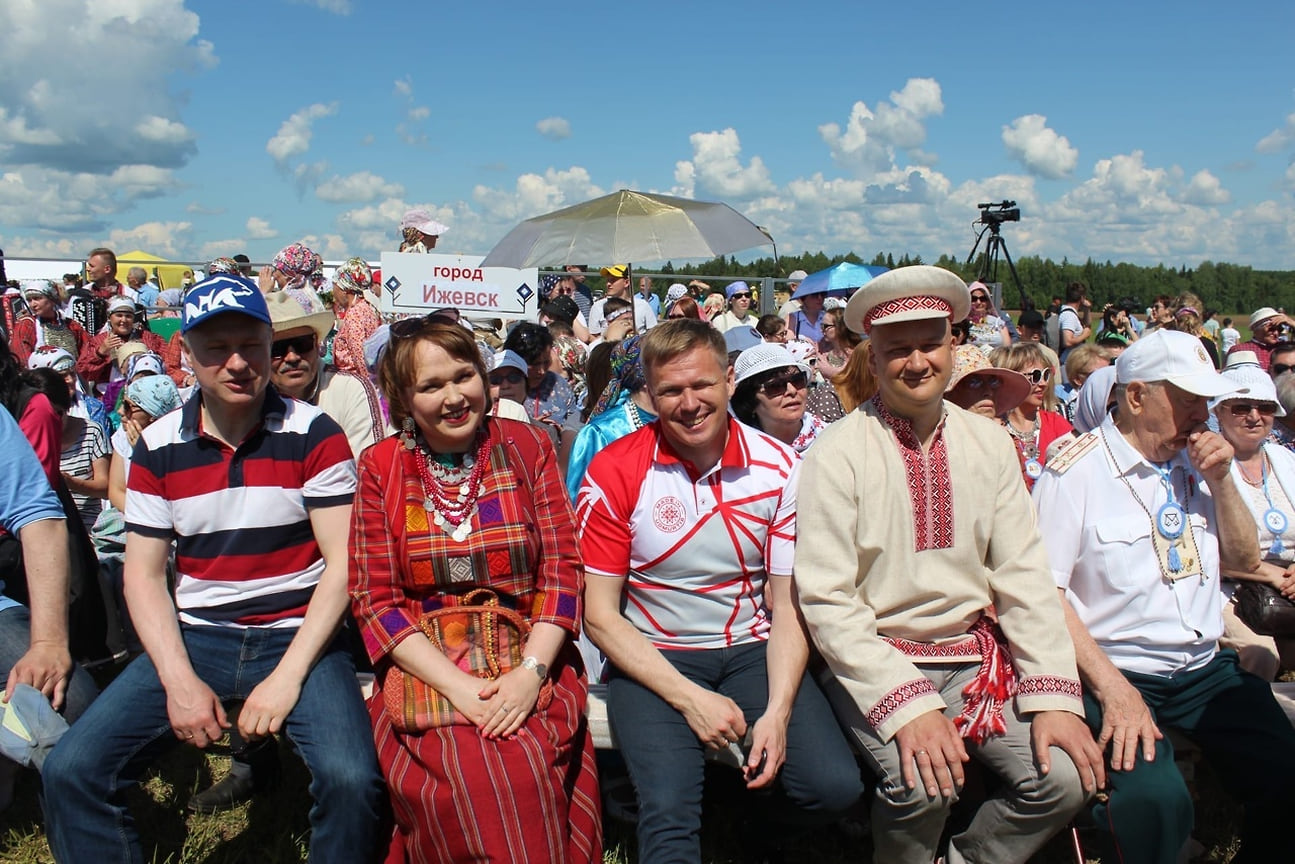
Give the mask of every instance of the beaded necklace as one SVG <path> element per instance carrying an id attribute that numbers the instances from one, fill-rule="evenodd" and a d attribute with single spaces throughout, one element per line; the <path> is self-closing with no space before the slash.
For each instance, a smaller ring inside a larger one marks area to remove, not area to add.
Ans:
<path id="1" fill-rule="evenodd" d="M 461 465 L 454 465 L 451 457 L 446 457 L 451 464 L 441 464 L 442 456 L 429 457 L 425 442 L 420 442 L 415 453 L 415 460 L 425 497 L 422 505 L 432 516 L 432 522 L 457 542 L 464 542 L 471 530 L 473 517 L 477 511 L 478 499 L 482 490 L 485 470 L 489 460 L 490 436 L 479 432 L 480 443 L 475 454 L 464 454 Z"/>
<path id="2" fill-rule="evenodd" d="M 633 431 L 636 431 L 644 426 L 645 422 L 637 405 L 633 402 L 632 397 L 626 401 L 626 408 Z"/>

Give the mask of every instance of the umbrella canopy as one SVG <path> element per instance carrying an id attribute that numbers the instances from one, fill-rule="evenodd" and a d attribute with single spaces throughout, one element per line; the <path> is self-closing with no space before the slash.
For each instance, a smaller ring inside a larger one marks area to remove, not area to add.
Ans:
<path id="1" fill-rule="evenodd" d="M 754 224 L 726 204 L 624 190 L 524 221 L 507 234 L 484 259 L 481 266 L 515 267 L 554 266 L 579 262 L 624 262 L 713 257 L 772 243 L 772 239 Z"/>
<path id="2" fill-rule="evenodd" d="M 799 299 L 808 295 L 851 290 L 860 287 L 881 273 L 886 272 L 887 268 L 883 266 L 865 265 L 843 262 L 828 268 L 811 274 L 801 281 L 791 299 Z"/>

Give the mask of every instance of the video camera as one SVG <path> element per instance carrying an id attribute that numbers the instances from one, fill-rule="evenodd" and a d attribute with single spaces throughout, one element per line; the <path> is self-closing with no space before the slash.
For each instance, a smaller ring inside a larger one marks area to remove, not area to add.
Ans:
<path id="1" fill-rule="evenodd" d="M 1005 200 L 1001 202 L 982 203 L 977 205 L 981 212 L 978 222 L 987 225 L 1000 225 L 1005 222 L 1018 222 L 1021 218 L 1021 212 L 1015 201 Z"/>

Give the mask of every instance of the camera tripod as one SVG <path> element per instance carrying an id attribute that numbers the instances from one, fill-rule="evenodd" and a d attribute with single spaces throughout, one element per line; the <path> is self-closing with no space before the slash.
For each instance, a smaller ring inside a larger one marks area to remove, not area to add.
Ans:
<path id="1" fill-rule="evenodd" d="M 977 274 L 977 280 L 987 284 L 999 281 L 997 277 L 1000 255 L 1005 259 L 1020 298 L 1022 309 L 1032 308 L 1031 302 L 1027 297 L 1004 238 L 1001 234 L 1001 220 L 983 221 L 984 226 L 977 236 L 966 263 L 970 265 L 975 258 L 982 240 L 988 234 L 982 259 Z"/>

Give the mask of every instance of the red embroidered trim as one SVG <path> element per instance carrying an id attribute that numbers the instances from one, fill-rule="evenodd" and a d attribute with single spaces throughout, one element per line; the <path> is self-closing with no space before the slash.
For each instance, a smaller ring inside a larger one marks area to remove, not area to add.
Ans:
<path id="1" fill-rule="evenodd" d="M 865 334 L 870 332 L 874 321 L 878 318 L 913 310 L 925 310 L 941 312 L 946 315 L 952 317 L 952 306 L 943 298 L 927 295 L 920 295 L 901 298 L 878 304 L 868 311 L 864 318 L 863 325 Z"/>
<path id="2" fill-rule="evenodd" d="M 913 517 L 915 552 L 953 547 L 953 495 L 947 446 L 943 436 L 944 418 L 937 428 L 929 453 L 924 455 L 909 420 L 892 415 L 879 397 L 875 396 L 872 402 L 879 416 L 893 432 L 904 464 L 908 483 Z"/>
<path id="3" fill-rule="evenodd" d="M 979 659 L 981 655 L 980 646 L 975 637 L 971 637 L 943 645 L 919 642 L 899 638 L 883 637 L 886 642 L 908 657 L 923 659 L 968 660 Z"/>
<path id="4" fill-rule="evenodd" d="M 879 727 L 893 714 L 915 699 L 928 694 L 937 694 L 937 690 L 929 679 L 924 677 L 902 684 L 886 694 L 873 707 L 868 713 L 866 718 L 870 725 L 875 729 Z"/>
<path id="5" fill-rule="evenodd" d="M 1072 697 L 1078 699 L 1082 699 L 1082 688 L 1079 680 L 1050 675 L 1034 675 L 1022 679 L 1018 685 L 1017 696 L 1040 695 L 1060 695 Z"/>

